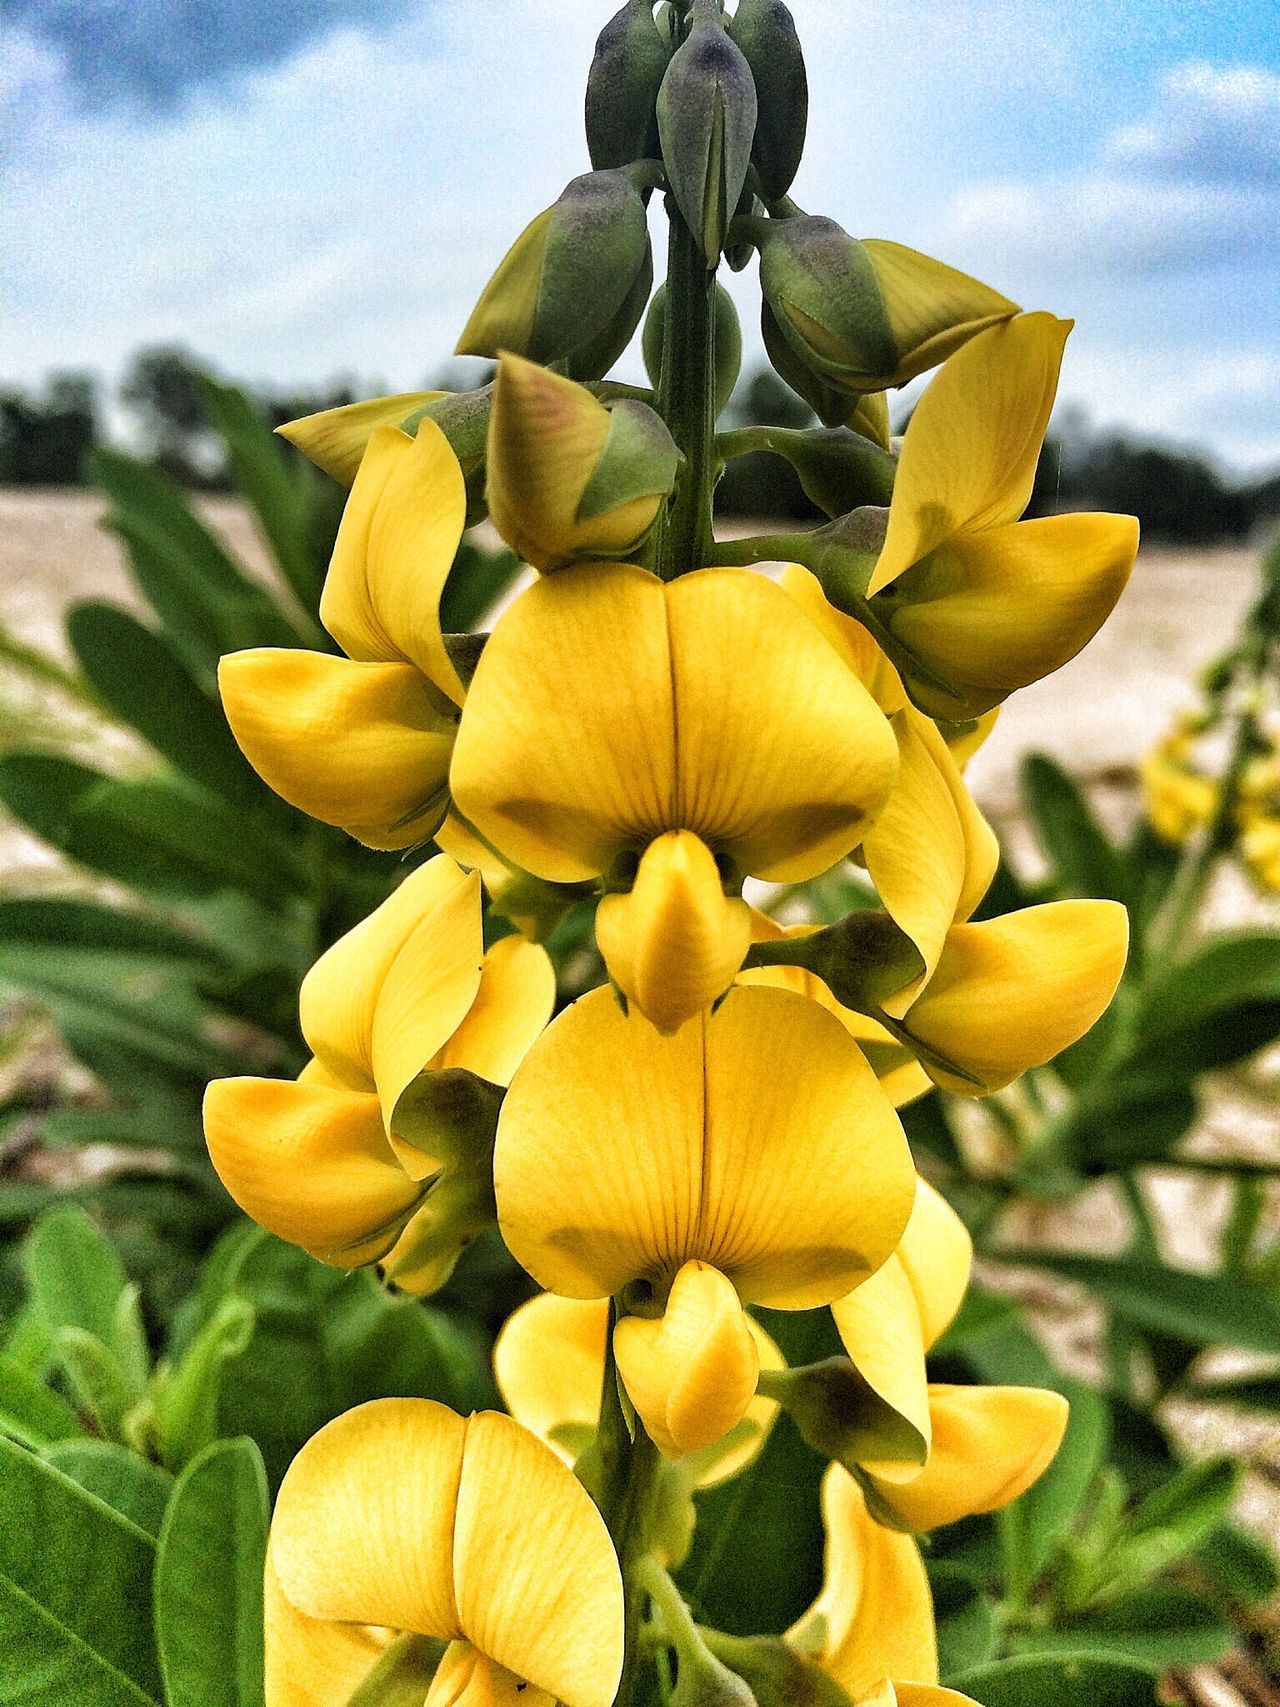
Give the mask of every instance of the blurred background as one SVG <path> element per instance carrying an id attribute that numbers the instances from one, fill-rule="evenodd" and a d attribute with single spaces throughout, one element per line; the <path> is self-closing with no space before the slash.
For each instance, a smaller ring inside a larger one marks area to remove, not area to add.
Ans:
<path id="1" fill-rule="evenodd" d="M 281 808 L 240 764 L 211 691 L 217 655 L 242 644 L 320 644 L 313 608 L 344 493 L 267 432 L 296 415 L 385 392 L 481 384 L 484 365 L 449 355 L 473 301 L 512 238 L 586 163 L 580 99 L 602 0 L 506 0 L 499 6 L 392 0 L 10 0 L 1 24 L 3 287 L 0 374 L 0 1311 L 16 1323 L 0 1357 L 13 1360 L 40 1266 L 28 1229 L 53 1203 L 82 1202 L 110 1231 L 141 1294 L 152 1345 L 196 1343 L 198 1266 L 232 1214 L 204 1162 L 197 1111 L 203 1082 L 216 1072 L 297 1070 L 296 983 L 319 949 L 376 904 L 400 868 Z M 1185 1523 L 1173 1589 L 1202 1607 L 1151 1663 L 1178 1662 L 1181 1697 L 1215 1707 L 1275 1700 L 1276 1572 L 1259 1540 L 1280 1525 L 1278 1107 L 1280 1103 L 1280 852 L 1266 882 L 1225 832 L 1201 865 L 1155 828 L 1142 763 L 1182 715 L 1207 717 L 1210 773 L 1244 718 L 1274 717 L 1280 586 L 1263 610 L 1260 565 L 1280 522 L 1280 38 L 1269 0 L 1118 0 L 1106 7 L 940 0 L 792 0 L 811 75 L 811 128 L 795 199 L 862 236 L 894 238 L 967 269 L 1026 306 L 1076 318 L 1031 512 L 1110 508 L 1140 517 L 1144 546 L 1117 613 L 1077 661 L 1013 699 L 969 774 L 1008 854 L 994 909 L 1077 892 L 1125 899 L 1157 974 L 1135 973 L 1139 1040 L 1100 1090 L 1088 1057 L 991 1114 L 932 1096 L 911 1133 L 980 1234 L 979 1305 L 951 1352 L 970 1379 L 1088 1379 L 1105 1393 L 1119 1450 L 1106 1465 L 1135 1497 L 1218 1451 L 1245 1469 L 1209 1515 Z M 273 1474 L 319 1420 L 396 1378 L 309 1396 L 284 1423 L 272 1408 L 284 1345 L 311 1372 L 291 1268 L 253 1295 L 260 1322 L 218 1426 L 258 1438 Z M 753 270 L 726 278 L 744 322 L 744 372 L 722 425 L 810 423 L 807 407 L 764 366 Z M 734 463 L 718 496 L 726 528 L 812 515 L 785 463 L 757 454 Z M 481 1257 L 432 1320 L 475 1360 L 468 1284 L 490 1327 L 511 1300 Z M 470 567 L 476 587 L 499 591 L 512 568 L 482 530 Z M 1114 1652 L 1139 1650 L 1161 1604 L 1110 1635 Z M 451 582 L 454 627 L 485 615 Z M 1082 1612 L 1067 1593 L 1055 1613 L 1078 1639 Z M 1190 946 L 1167 938 L 1170 893 Z M 644 380 L 634 348 L 616 377 Z"/>

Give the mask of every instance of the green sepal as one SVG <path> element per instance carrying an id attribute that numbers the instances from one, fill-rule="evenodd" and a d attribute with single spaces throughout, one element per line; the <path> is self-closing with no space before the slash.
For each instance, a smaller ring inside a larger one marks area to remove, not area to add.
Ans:
<path id="1" fill-rule="evenodd" d="M 643 403 L 623 400 L 611 407 L 608 433 L 603 448 L 578 504 L 575 520 L 585 522 L 639 498 L 672 492 L 681 455 L 666 425 L 656 413 Z"/>
<path id="2" fill-rule="evenodd" d="M 781 0 L 741 0 L 727 29 L 750 66 L 757 95 L 758 113 L 751 155 L 765 200 L 773 202 L 787 193 L 798 170 L 807 134 L 808 87 L 803 54 L 791 12 Z"/>
<path id="3" fill-rule="evenodd" d="M 785 1409 L 808 1446 L 856 1475 L 863 1463 L 893 1461 L 924 1466 L 929 1444 L 907 1419 L 878 1395 L 848 1358 L 836 1357 L 786 1370 L 762 1371 L 758 1390 Z"/>
<path id="4" fill-rule="evenodd" d="M 600 31 L 588 76 L 585 101 L 585 124 L 588 149 L 593 168 L 599 170 L 619 167 L 657 154 L 659 146 L 656 112 L 657 96 L 671 56 L 671 48 L 656 26 L 650 0 L 628 0 Z"/>
<path id="5" fill-rule="evenodd" d="M 756 124 L 757 104 L 754 82 L 745 56 L 728 34 L 716 0 L 695 0 L 691 32 L 671 59 L 659 91 L 657 113 L 663 160 L 671 191 L 683 217 L 701 247 L 709 269 L 717 265 L 732 216 L 744 188 Z"/>
<path id="6" fill-rule="evenodd" d="M 742 336 L 736 308 L 730 294 L 717 282 L 715 289 L 715 331 L 713 349 L 713 412 L 718 418 L 730 400 L 740 374 L 742 355 Z M 654 294 L 645 322 L 642 338 L 642 352 L 646 370 L 655 388 L 659 385 L 666 337 L 666 310 L 667 292 L 665 282 Z"/>
<path id="7" fill-rule="evenodd" d="M 398 1098 L 389 1125 L 396 1139 L 436 1159 L 447 1170 L 488 1170 L 491 1166 L 493 1143 L 504 1093 L 503 1089 L 465 1068 L 427 1069 L 416 1076 Z"/>
<path id="8" fill-rule="evenodd" d="M 464 688 L 469 687 L 489 637 L 487 633 L 446 634 L 442 636 L 444 648 L 460 679 Z"/>
<path id="9" fill-rule="evenodd" d="M 797 1650 L 796 1642 L 773 1636 L 739 1637 L 703 1628 L 701 1633 L 709 1650 L 747 1682 L 759 1707 L 852 1707 L 849 1696 L 831 1676 Z M 813 1651 L 820 1650 L 824 1631 L 814 1630 Z"/>
<path id="10" fill-rule="evenodd" d="M 925 963 L 914 943 L 885 912 L 866 909 L 853 912 L 840 922 L 808 935 L 753 943 L 744 963 L 748 968 L 770 965 L 799 966 L 812 972 L 824 982 L 840 1004 L 883 1021 L 883 1004 L 924 972 Z"/>
<path id="11" fill-rule="evenodd" d="M 800 214 L 792 217 L 752 223 L 760 255 L 760 287 L 778 328 L 801 366 L 812 370 L 824 383 L 846 393 L 882 389 L 898 365 L 899 354 L 872 259 L 867 249 L 830 218 Z M 848 402 L 840 419 L 848 418 Z"/>
<path id="12" fill-rule="evenodd" d="M 781 330 L 767 300 L 761 299 L 761 331 L 767 357 L 777 375 L 809 405 L 824 424 L 830 426 L 847 424 L 852 412 L 850 395 L 829 384 L 816 372 L 802 362 Z"/>
<path id="13" fill-rule="evenodd" d="M 392 1640 L 343 1707 L 421 1707 L 448 1645 L 445 1640 L 406 1633 Z"/>

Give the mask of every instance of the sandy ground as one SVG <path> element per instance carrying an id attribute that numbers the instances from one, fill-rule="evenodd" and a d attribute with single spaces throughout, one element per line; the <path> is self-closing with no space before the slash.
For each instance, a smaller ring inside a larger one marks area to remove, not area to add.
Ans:
<path id="1" fill-rule="evenodd" d="M 1116 822 L 1131 818 L 1136 801 L 1134 760 L 1162 734 L 1176 710 L 1194 703 L 1194 675 L 1229 644 L 1256 591 L 1257 559 L 1250 551 L 1227 549 L 1195 553 L 1144 551 L 1114 616 L 1085 652 L 1053 677 L 1014 696 L 968 774 L 973 791 L 1022 864 L 1035 865 L 1036 855 L 1017 807 L 1017 770 L 1024 753 L 1048 751 L 1088 786 L 1099 807 Z M 0 493 L 0 620 L 12 636 L 67 657 L 60 626 L 67 604 L 86 596 L 138 606 L 117 542 L 99 526 L 104 503 L 93 493 Z M 1237 1079 L 1215 1094 L 1196 1144 L 1275 1161 L 1280 1062 L 1273 1053 L 1243 1085 Z M 1242 1451 L 1263 1473 L 1251 1477 L 1244 1513 L 1266 1531 L 1280 1520 L 1274 1465 L 1278 1448 L 1274 1427 L 1212 1410 L 1190 1408 L 1179 1424 L 1192 1449 Z M 1169 1260 L 1193 1266 L 1208 1260 L 1229 1199 L 1222 1181 L 1157 1174 L 1149 1186 L 1159 1211 Z M 1126 1222 L 1113 1194 L 1104 1185 L 1061 1209 L 1021 1216 L 1017 1237 L 1075 1249 L 1116 1250 Z M 1069 1359 L 1085 1367 L 1096 1349 L 1096 1323 L 1071 1291 L 1036 1280 L 1027 1291 L 1043 1330 Z M 0 891 L 58 880 L 48 852 L 0 818 Z M 268 560 L 247 513 L 232 499 L 209 499 L 200 508 L 242 563 L 269 578 Z M 1210 900 L 1218 922 L 1280 924 L 1280 906 L 1262 904 L 1246 884 L 1228 878 Z M 1197 1700 L 1213 1704 L 1247 1701 L 1221 1678 L 1208 1677 Z M 0 665 L 0 744 L 14 711 Z M 86 725 L 85 740 L 101 739 Z"/>

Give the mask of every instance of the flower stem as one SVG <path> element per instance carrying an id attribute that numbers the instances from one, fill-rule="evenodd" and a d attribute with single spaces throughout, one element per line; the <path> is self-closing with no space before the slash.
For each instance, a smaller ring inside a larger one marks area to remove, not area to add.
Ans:
<path id="1" fill-rule="evenodd" d="M 715 274 L 670 195 L 666 204 L 670 225 L 668 261 L 666 329 L 657 404 L 660 412 L 685 460 L 677 481 L 673 503 L 660 523 L 654 565 L 664 581 L 706 564 L 713 539 L 712 502 L 716 471 L 713 449 L 714 401 Z"/>
<path id="2" fill-rule="evenodd" d="M 602 1479 L 598 1502 L 617 1551 L 625 1596 L 625 1660 L 614 1707 L 632 1707 L 646 1653 L 640 1635 L 646 1593 L 642 1581 L 644 1563 L 649 1551 L 649 1510 L 661 1460 L 658 1450 L 638 1420 L 628 1421 L 612 1350 L 612 1330 L 615 1317 L 611 1309 L 597 1443 L 601 1460 Z"/>

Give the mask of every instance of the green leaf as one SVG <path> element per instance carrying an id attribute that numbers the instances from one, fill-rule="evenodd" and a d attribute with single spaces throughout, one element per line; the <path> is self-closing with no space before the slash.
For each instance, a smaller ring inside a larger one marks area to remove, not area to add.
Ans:
<path id="1" fill-rule="evenodd" d="M 1138 1326 L 1177 1337 L 1197 1345 L 1229 1345 L 1271 1354 L 1280 1342 L 1280 1306 L 1270 1291 L 1232 1275 L 1224 1278 L 1173 1268 L 1157 1262 L 1035 1250 L 987 1252 L 994 1260 L 1044 1268 L 1095 1293 L 1115 1313 Z"/>
<path id="2" fill-rule="evenodd" d="M 1243 1469 L 1238 1461 L 1220 1455 L 1188 1466 L 1148 1496 L 1130 1518 L 1120 1538 L 1111 1545 L 1104 1561 L 1109 1583 L 1121 1592 L 1145 1582 L 1200 1545 L 1226 1517 L 1238 1490 Z"/>
<path id="3" fill-rule="evenodd" d="M 154 1548 L 147 1534 L 59 1471 L 14 1444 L 0 1439 L 0 1620 L 0 1651 L 4 1656 L 4 1700 L 7 1707 L 46 1707 L 74 1703 L 76 1707 L 141 1707 L 159 1703 L 162 1693 L 151 1628 L 151 1582 Z"/>
<path id="4" fill-rule="evenodd" d="M 1111 1602 L 1086 1617 L 1075 1618 L 1052 1630 L 1019 1633 L 1015 1639 L 1016 1650 L 1023 1653 L 1092 1653 L 1112 1656 L 1155 1668 L 1216 1662 L 1233 1645 L 1233 1631 L 1211 1604 L 1203 1598 L 1175 1585 L 1160 1584 L 1144 1587 Z"/>
<path id="5" fill-rule="evenodd" d="M 82 1439 L 59 1441 L 43 1450 L 41 1457 L 155 1539 L 174 1483 L 171 1475 L 119 1443 Z"/>
<path id="6" fill-rule="evenodd" d="M 1072 1527 L 1094 1475 L 1105 1458 L 1110 1435 L 1110 1414 L 1104 1399 L 1082 1382 L 1067 1380 L 1059 1384 L 1071 1407 L 1066 1433 L 1057 1454 L 1045 1472 L 1022 1496 L 998 1515 L 1008 1588 L 1019 1598 L 1029 1593 Z"/>
<path id="7" fill-rule="evenodd" d="M 997 1649 L 997 1617 L 995 1605 L 966 1569 L 944 1561 L 930 1561 L 929 1578 L 933 1596 L 938 1646 L 939 1670 L 944 1680 L 992 1659 Z"/>
<path id="8" fill-rule="evenodd" d="M 1263 1411 L 1280 1411 L 1280 1369 L 1270 1373 L 1237 1376 L 1183 1384 L 1179 1390 L 1180 1394 L 1206 1402 L 1221 1404 L 1241 1409 Z"/>
<path id="9" fill-rule="evenodd" d="M 167 1371 L 155 1394 L 156 1426 L 161 1460 L 171 1468 L 178 1469 L 211 1443 L 216 1435 L 220 1393 L 226 1364 L 245 1350 L 251 1340 L 256 1318 L 253 1305 L 244 1297 L 230 1296 L 222 1298 L 213 1314 L 195 1336 L 176 1368 Z"/>
<path id="10" fill-rule="evenodd" d="M 439 619 L 444 633 L 469 633 L 512 586 L 524 567 L 517 556 L 509 550 L 486 551 L 465 537 L 460 543 L 441 598 Z"/>
<path id="11" fill-rule="evenodd" d="M 199 936 L 142 912 L 80 899 L 47 897 L 23 897 L 0 902 L 0 944 L 51 946 L 63 951 L 116 953 L 143 961 L 162 961 L 184 969 L 192 963 L 218 965 L 218 956 L 210 944 Z"/>
<path id="12" fill-rule="evenodd" d="M 120 882 L 166 898 L 196 898 L 236 889 L 277 901 L 307 890 L 310 877 L 294 849 L 268 824 L 173 775 L 154 775 L 121 781 L 105 780 L 79 798 L 70 826 L 65 850 L 72 859 Z"/>
<path id="13" fill-rule="evenodd" d="M 1280 1590 L 1280 1564 L 1272 1550 L 1262 1538 L 1240 1524 L 1227 1520 L 1217 1526 L 1195 1549 L 1195 1562 L 1210 1581 L 1238 1602 L 1248 1605 L 1268 1603 Z"/>
<path id="14" fill-rule="evenodd" d="M 1026 755 L 1021 766 L 1022 798 L 1045 855 L 1055 870 L 1059 889 L 1068 895 L 1111 899 L 1128 902 L 1132 884 L 1126 864 L 1097 821 L 1080 789 L 1060 765 L 1042 752 Z"/>
<path id="15" fill-rule="evenodd" d="M 10 813 L 42 840 L 59 849 L 65 849 L 75 808 L 83 796 L 104 780 L 103 772 L 54 754 L 34 751 L 16 751 L 0 755 L 0 800 Z"/>
<path id="16" fill-rule="evenodd" d="M 1057 1387 L 1060 1381 L 1058 1372 L 1012 1301 L 975 1285 L 970 1287 L 953 1323 L 932 1349 L 931 1357 L 961 1356 L 979 1380 L 989 1383 Z"/>
<path id="17" fill-rule="evenodd" d="M 1190 1128 L 1198 1113 L 1197 1097 L 1188 1085 L 1178 1083 L 1154 1087 L 1142 1082 L 1132 1084 L 1123 1080 L 1118 1083 L 1101 1083 L 1088 1088 L 1065 1114 L 1052 1122 L 1053 1142 L 1085 1172 L 1121 1170 L 1145 1162 L 1165 1160 Z"/>
<path id="18" fill-rule="evenodd" d="M 268 795 L 237 746 L 218 702 L 194 675 L 170 640 L 144 625 L 126 611 L 108 603 L 86 602 L 73 606 L 67 620 L 68 638 L 84 673 L 106 707 L 138 731 L 165 758 L 188 777 L 234 804 L 259 805 Z"/>
<path id="19" fill-rule="evenodd" d="M 117 1302 L 129 1283 L 114 1246 L 81 1208 L 60 1208 L 46 1215 L 33 1227 L 24 1247 L 23 1260 L 30 1295 L 43 1320 L 55 1334 L 66 1326 L 80 1329 L 106 1344 L 112 1340 Z"/>
<path id="20" fill-rule="evenodd" d="M 220 655 L 249 645 L 304 645 L 308 639 L 286 617 L 267 590 L 247 577 L 174 486 L 162 476 L 135 459 L 116 451 L 98 450 L 91 460 L 91 475 L 113 501 L 106 524 L 120 535 L 128 550 L 135 581 L 164 626 L 168 636 L 197 675 L 212 685 Z"/>
<path id="21" fill-rule="evenodd" d="M 125 1418 L 140 1396 L 115 1354 L 93 1334 L 77 1327 L 60 1328 L 55 1337 L 55 1348 L 68 1382 L 82 1408 L 91 1415 L 100 1432 L 114 1440 L 123 1439 Z"/>
<path id="22" fill-rule="evenodd" d="M 214 426 L 227 449 L 234 484 L 250 504 L 284 578 L 305 611 L 312 612 L 318 604 L 324 574 L 312 548 L 307 490 L 283 447 L 243 392 L 236 388 L 203 375 L 199 387 Z M 316 631 L 316 644 L 323 644 L 323 637 Z"/>
<path id="23" fill-rule="evenodd" d="M 1280 1032 L 1280 934 L 1261 931 L 1243 931 L 1220 935 L 1166 973 L 1148 992 L 1137 1019 L 1137 1041 L 1129 1062 L 1131 1072 L 1176 1072 L 1180 1077 L 1225 1066 L 1254 1052 Z"/>
<path id="24" fill-rule="evenodd" d="M 982 1707 L 1161 1707 L 1156 1678 L 1151 1671 L 1126 1661 L 1076 1653 L 1053 1658 L 1030 1657 L 1001 1661 L 972 1670 L 951 1681 L 951 1686 L 969 1696 Z"/>
<path id="25" fill-rule="evenodd" d="M 0 1356 L 0 1431 L 31 1447 L 41 1447 L 53 1442 L 74 1439 L 84 1432 L 72 1408 L 42 1381 L 8 1356 Z"/>
<path id="26" fill-rule="evenodd" d="M 173 1491 L 159 1536 L 155 1569 L 155 1629 L 167 1707 L 263 1707 L 262 1585 L 268 1526 L 267 1484 L 261 1457 L 251 1440 L 238 1439 L 213 1443 L 187 1466 Z"/>

